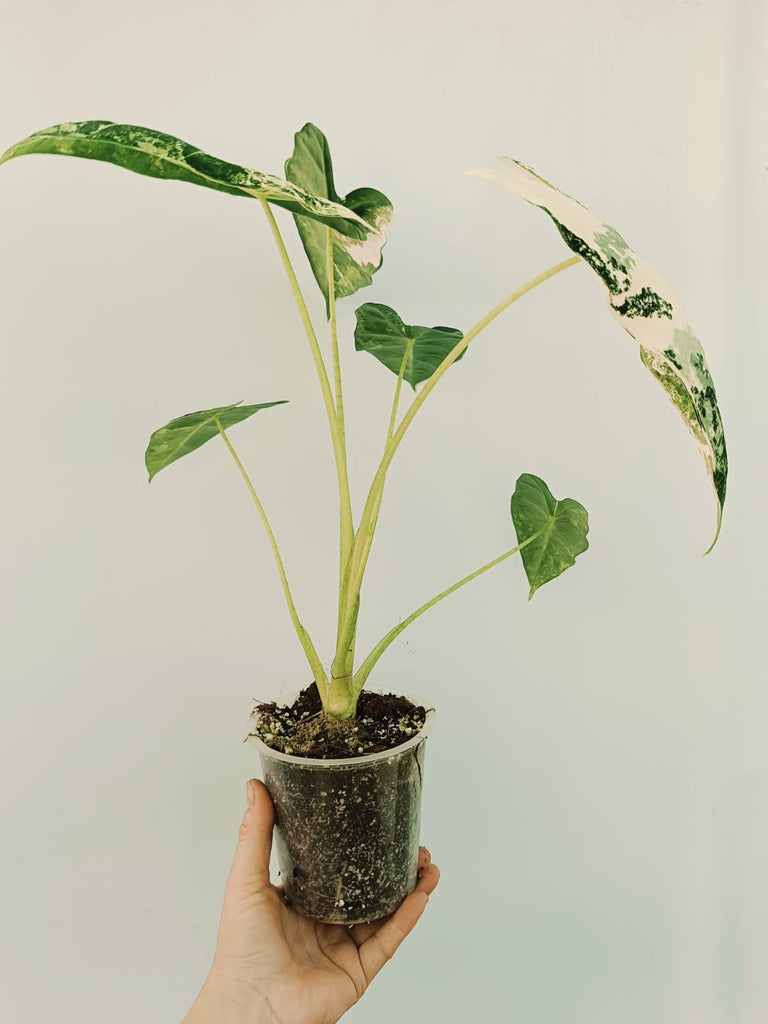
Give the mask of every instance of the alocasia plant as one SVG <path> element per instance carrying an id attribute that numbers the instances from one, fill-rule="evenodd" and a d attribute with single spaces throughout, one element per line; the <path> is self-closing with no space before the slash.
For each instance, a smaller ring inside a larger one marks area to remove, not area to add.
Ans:
<path id="1" fill-rule="evenodd" d="M 260 201 L 273 235 L 297 305 L 322 390 L 334 454 L 339 493 L 340 523 L 337 634 L 333 661 L 328 669 L 298 615 L 278 545 L 258 494 L 228 435 L 230 427 L 281 401 L 249 405 L 237 403 L 180 416 L 152 433 L 145 458 L 150 480 L 165 467 L 220 435 L 248 488 L 271 545 L 292 621 L 328 715 L 338 721 L 353 717 L 361 689 L 384 651 L 415 619 L 450 594 L 519 551 L 532 596 L 537 589 L 564 572 L 587 547 L 588 520 L 585 508 L 572 498 L 556 499 L 542 479 L 524 472 L 518 479 L 509 505 L 517 544 L 430 599 L 388 631 L 361 662 L 356 664 L 356 640 L 361 588 L 379 515 L 388 469 L 409 427 L 440 379 L 494 319 L 530 290 L 584 260 L 605 283 L 613 316 L 639 342 L 642 361 L 667 392 L 701 450 L 717 499 L 716 540 L 720 530 L 727 475 L 727 459 L 721 416 L 703 350 L 664 278 L 633 252 L 620 234 L 524 165 L 506 158 L 501 171 L 473 171 L 541 208 L 550 216 L 573 255 L 515 290 L 465 332 L 448 326 L 409 326 L 391 306 L 368 302 L 356 309 L 355 348 L 373 355 L 397 377 L 383 451 L 360 518 L 355 522 L 350 499 L 343 392 L 335 302 L 370 284 L 380 264 L 393 207 L 386 195 L 370 187 L 358 187 L 343 197 L 337 194 L 326 136 L 310 123 L 296 134 L 293 154 L 286 162 L 284 179 L 220 160 L 172 136 L 149 129 L 103 121 L 62 124 L 34 134 L 7 150 L 0 162 L 28 153 L 55 153 L 106 161 L 152 177 L 176 179 Z M 326 302 L 332 376 L 272 210 L 274 205 L 292 212 L 313 275 Z M 399 417 L 403 381 L 416 393 L 403 415 Z"/>

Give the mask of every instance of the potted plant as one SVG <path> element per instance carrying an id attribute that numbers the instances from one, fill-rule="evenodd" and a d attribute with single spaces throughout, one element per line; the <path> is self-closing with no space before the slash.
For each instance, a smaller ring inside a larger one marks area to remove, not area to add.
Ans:
<path id="1" fill-rule="evenodd" d="M 393 910 L 415 884 L 425 740 L 435 712 L 405 697 L 363 689 L 382 655 L 411 623 L 449 595 L 519 552 L 531 595 L 564 571 L 587 549 L 588 514 L 578 500 L 554 497 L 544 480 L 527 472 L 519 476 L 509 502 L 516 543 L 400 619 L 363 658 L 356 649 L 360 597 L 390 467 L 404 437 L 434 388 L 490 323 L 523 295 L 579 262 L 586 262 L 605 284 L 611 313 L 639 345 L 641 360 L 666 391 L 700 448 L 715 491 L 718 536 L 726 487 L 727 459 L 721 418 L 703 350 L 664 278 L 633 252 L 620 234 L 523 164 L 505 158 L 501 171 L 474 171 L 546 212 L 573 255 L 515 290 L 468 329 L 408 324 L 391 306 L 368 302 L 356 309 L 355 348 L 374 357 L 394 375 L 394 394 L 381 457 L 360 515 L 355 519 L 350 499 L 343 389 L 335 304 L 369 284 L 380 266 L 393 206 L 383 192 L 360 187 L 342 197 L 337 193 L 327 138 L 311 123 L 299 130 L 282 178 L 222 161 L 174 137 L 149 129 L 102 120 L 61 124 L 34 134 L 7 150 L 0 162 L 28 153 L 54 153 L 107 161 L 148 176 L 181 180 L 260 202 L 295 299 L 321 388 L 333 450 L 339 495 L 338 612 L 335 651 L 324 660 L 300 618 L 276 539 L 261 500 L 230 439 L 230 429 L 257 413 L 281 405 L 283 401 L 235 402 L 179 416 L 152 433 L 145 457 L 149 478 L 217 437 L 243 477 L 271 547 L 288 610 L 313 680 L 288 706 L 260 705 L 253 714 L 250 735 L 260 750 L 265 780 L 276 806 L 278 851 L 286 895 L 302 911 L 323 921 L 349 924 L 377 918 Z M 312 273 L 325 301 L 330 368 L 272 209 L 281 206 L 293 215 Z M 412 399 L 403 412 L 405 384 L 412 389 Z"/>

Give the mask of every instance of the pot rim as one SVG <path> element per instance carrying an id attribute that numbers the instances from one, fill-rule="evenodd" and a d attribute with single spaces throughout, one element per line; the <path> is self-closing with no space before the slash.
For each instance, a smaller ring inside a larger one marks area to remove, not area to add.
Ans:
<path id="1" fill-rule="evenodd" d="M 423 727 L 412 737 L 403 743 L 383 751 L 346 758 L 311 758 L 285 753 L 269 746 L 257 735 L 249 733 L 245 739 L 258 748 L 261 755 L 301 767 L 321 768 L 325 769 L 362 767 L 387 759 L 400 756 L 425 740 L 431 730 L 435 717 L 435 708 L 425 706 L 410 694 L 402 694 L 417 705 L 425 707 L 426 715 Z M 259 713 L 257 708 L 249 717 L 249 722 Z M 298 694 L 283 699 L 291 702 Z M 376 690 L 372 690 L 368 692 L 383 692 Z"/>

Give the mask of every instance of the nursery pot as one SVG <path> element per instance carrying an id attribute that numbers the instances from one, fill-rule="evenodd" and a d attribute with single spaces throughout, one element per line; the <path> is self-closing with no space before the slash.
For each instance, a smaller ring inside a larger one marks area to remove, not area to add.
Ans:
<path id="1" fill-rule="evenodd" d="M 269 747 L 257 736 L 248 737 L 259 749 L 264 781 L 274 804 L 276 819 L 275 841 L 280 873 L 286 898 L 302 914 L 323 922 L 347 925 L 374 920 L 393 912 L 416 886 L 423 776 L 426 739 L 435 715 L 431 709 L 420 732 L 396 748 L 352 758 L 326 760 L 289 755 Z"/>

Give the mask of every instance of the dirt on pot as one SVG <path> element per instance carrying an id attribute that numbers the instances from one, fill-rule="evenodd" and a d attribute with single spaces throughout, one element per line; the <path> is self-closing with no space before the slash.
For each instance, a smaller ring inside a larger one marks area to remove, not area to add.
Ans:
<path id="1" fill-rule="evenodd" d="M 255 710 L 251 735 L 255 735 L 271 748 L 295 756 L 330 760 L 362 756 L 393 749 L 409 740 L 423 728 L 426 718 L 426 709 L 413 703 L 405 697 L 393 694 L 379 694 L 363 690 L 359 698 L 356 717 L 343 721 L 332 720 L 324 714 L 317 685 L 313 683 L 305 688 L 290 706 L 281 706 L 273 702 L 258 704 Z"/>

